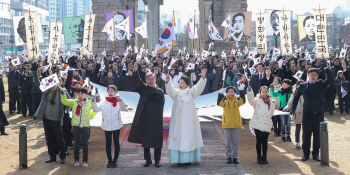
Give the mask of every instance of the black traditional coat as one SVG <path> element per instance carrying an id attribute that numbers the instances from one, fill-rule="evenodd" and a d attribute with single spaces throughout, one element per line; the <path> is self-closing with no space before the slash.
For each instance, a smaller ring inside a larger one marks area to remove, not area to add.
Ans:
<path id="1" fill-rule="evenodd" d="M 139 72 L 137 70 L 132 76 L 132 81 L 136 90 L 140 95 L 140 97 L 132 125 L 128 140 L 129 142 L 142 144 L 142 147 L 151 148 L 161 148 L 163 143 L 163 112 L 165 100 L 163 90 L 157 87 L 150 87 L 143 83 L 139 76 Z"/>

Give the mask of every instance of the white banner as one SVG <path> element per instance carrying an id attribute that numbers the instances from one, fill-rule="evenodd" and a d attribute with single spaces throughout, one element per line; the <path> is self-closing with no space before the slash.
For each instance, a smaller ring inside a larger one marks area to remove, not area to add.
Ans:
<path id="1" fill-rule="evenodd" d="M 86 14 L 85 17 L 84 31 L 83 44 L 82 55 L 87 55 L 89 50 L 92 50 L 93 32 L 94 25 L 95 21 L 95 14 Z"/>
<path id="2" fill-rule="evenodd" d="M 285 10 L 283 11 L 279 11 L 279 22 L 281 27 L 280 28 L 280 34 L 281 50 L 281 54 L 282 56 L 286 55 L 292 51 L 291 34 L 290 24 L 291 24 L 290 18 L 291 18 L 290 12 L 289 10 Z"/>
<path id="3" fill-rule="evenodd" d="M 326 13 L 326 9 L 314 9 L 315 27 L 315 36 L 317 53 L 316 57 L 320 59 L 323 53 L 325 58 L 329 58 L 328 46 L 327 31 Z"/>
<path id="4" fill-rule="evenodd" d="M 26 36 L 25 19 L 25 17 L 23 16 L 15 16 L 13 17 L 13 21 L 15 40 L 15 45 L 18 46 L 26 45 L 27 41 Z M 37 30 L 39 41 L 39 43 L 44 43 L 42 28 L 41 24 L 40 15 L 37 15 Z"/>
<path id="5" fill-rule="evenodd" d="M 266 30 L 266 13 L 256 13 L 256 43 L 257 53 L 262 54 L 266 54 L 267 52 L 267 47 Z"/>
<path id="6" fill-rule="evenodd" d="M 25 25 L 26 31 L 27 49 L 28 59 L 34 59 L 38 54 L 40 52 L 39 43 L 37 21 L 37 15 L 35 11 L 26 11 L 24 12 L 25 16 Z"/>
<path id="7" fill-rule="evenodd" d="M 61 37 L 62 33 L 62 22 L 52 21 L 51 22 L 50 38 L 49 41 L 49 53 L 48 57 L 51 58 L 55 58 L 53 59 L 59 60 L 58 55 L 58 50 L 60 46 Z"/>

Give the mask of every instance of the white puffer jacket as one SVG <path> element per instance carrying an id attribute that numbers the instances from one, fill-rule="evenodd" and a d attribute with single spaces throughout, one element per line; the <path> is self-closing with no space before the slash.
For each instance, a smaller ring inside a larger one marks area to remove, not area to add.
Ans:
<path id="1" fill-rule="evenodd" d="M 270 132 L 273 124 L 271 119 L 274 113 L 275 109 L 276 102 L 271 98 L 270 99 L 270 108 L 268 108 L 268 104 L 264 103 L 263 99 L 258 96 L 260 95 L 259 93 L 255 99 L 253 91 L 248 91 L 247 95 L 249 103 L 253 106 L 254 109 L 254 113 L 249 123 L 249 127 L 252 128 L 265 132 Z"/>
<path id="2" fill-rule="evenodd" d="M 97 105 L 96 102 L 92 102 L 91 104 L 93 111 L 97 112 L 102 111 L 102 119 L 101 128 L 106 131 L 111 131 L 118 130 L 123 127 L 123 123 L 121 118 L 121 114 L 120 111 L 126 111 L 126 107 L 124 101 L 120 101 L 118 100 L 117 104 L 114 108 L 112 103 L 107 101 L 108 100 L 104 100 Z M 115 97 L 119 96 L 120 95 L 116 94 Z"/>

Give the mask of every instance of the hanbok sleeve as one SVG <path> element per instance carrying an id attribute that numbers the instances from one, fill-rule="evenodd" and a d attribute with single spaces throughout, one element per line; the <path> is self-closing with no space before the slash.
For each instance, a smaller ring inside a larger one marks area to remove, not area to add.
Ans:
<path id="1" fill-rule="evenodd" d="M 193 86 L 191 90 L 191 94 L 193 98 L 194 99 L 195 99 L 199 96 L 200 96 L 204 89 L 206 85 L 206 81 L 208 80 L 201 78 L 200 79 L 197 83 L 197 84 Z"/>

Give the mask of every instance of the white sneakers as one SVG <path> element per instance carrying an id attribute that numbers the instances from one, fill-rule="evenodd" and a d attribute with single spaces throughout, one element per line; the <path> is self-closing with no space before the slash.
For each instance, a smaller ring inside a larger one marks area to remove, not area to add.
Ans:
<path id="1" fill-rule="evenodd" d="M 74 166 L 76 167 L 80 166 L 79 161 L 75 161 Z"/>
<path id="2" fill-rule="evenodd" d="M 88 163 L 85 161 L 84 160 L 82 167 L 88 167 Z M 76 167 L 80 166 L 79 161 L 75 161 L 74 166 Z"/>
<path id="3" fill-rule="evenodd" d="M 83 162 L 82 168 L 83 167 L 88 167 L 88 163 L 87 162 Z"/>

